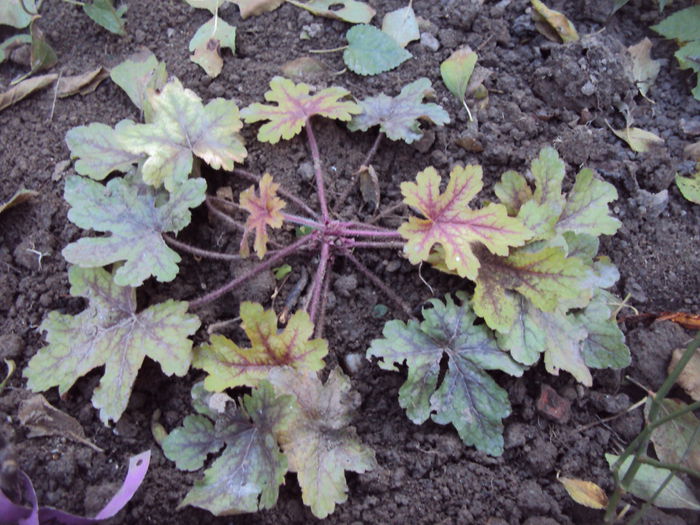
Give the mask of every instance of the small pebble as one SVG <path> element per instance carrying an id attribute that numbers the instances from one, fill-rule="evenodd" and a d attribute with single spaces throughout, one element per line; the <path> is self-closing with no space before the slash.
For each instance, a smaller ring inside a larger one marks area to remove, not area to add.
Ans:
<path id="1" fill-rule="evenodd" d="M 430 33 L 425 32 L 421 34 L 420 40 L 420 44 L 434 52 L 439 50 L 440 44 L 436 37 Z"/>

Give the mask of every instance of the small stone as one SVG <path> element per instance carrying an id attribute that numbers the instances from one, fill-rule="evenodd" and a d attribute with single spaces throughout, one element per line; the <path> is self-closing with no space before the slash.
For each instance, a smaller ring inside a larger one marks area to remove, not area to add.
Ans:
<path id="1" fill-rule="evenodd" d="M 420 40 L 420 44 L 430 50 L 434 52 L 438 51 L 440 47 L 440 43 L 435 36 L 430 33 L 425 32 L 421 34 Z"/>
<path id="2" fill-rule="evenodd" d="M 541 393 L 536 405 L 539 412 L 546 417 L 560 424 L 566 424 L 570 419 L 571 414 L 570 409 L 571 402 L 560 396 L 550 385 L 542 384 Z"/>
<path id="3" fill-rule="evenodd" d="M 590 397 L 593 404 L 596 409 L 612 414 L 619 413 L 626 409 L 630 406 L 630 400 L 628 395 L 623 393 L 616 395 L 606 394 L 594 391 L 590 393 Z"/>
<path id="4" fill-rule="evenodd" d="M 343 359 L 344 361 L 346 371 L 351 375 L 357 374 L 359 372 L 366 362 L 363 354 L 359 353 L 350 353 L 345 355 Z"/>
<path id="5" fill-rule="evenodd" d="M 4 334 L 0 337 L 0 359 L 16 359 L 20 357 L 24 348 L 24 344 L 22 339 L 19 335 L 12 333 Z"/>
<path id="6" fill-rule="evenodd" d="M 596 91 L 595 85 L 589 80 L 581 87 L 581 93 L 586 96 L 590 96 L 594 94 Z"/>
<path id="7" fill-rule="evenodd" d="M 136 29 L 134 33 L 134 39 L 135 43 L 140 44 L 141 44 L 145 41 L 146 37 L 146 35 L 144 31 L 140 29 Z"/>
<path id="8" fill-rule="evenodd" d="M 647 218 L 658 218 L 662 212 L 666 210 L 669 201 L 668 192 L 666 189 L 656 193 L 652 193 L 640 188 L 637 194 L 636 199 L 641 213 L 642 207 L 646 210 L 644 214 Z"/>
<path id="9" fill-rule="evenodd" d="M 302 35 L 306 35 L 307 38 L 314 38 L 322 34 L 324 29 L 322 25 L 318 23 L 313 23 L 302 26 Z"/>
<path id="10" fill-rule="evenodd" d="M 166 34 L 168 38 L 172 38 L 173 37 L 175 33 L 175 29 L 173 28 L 167 28 L 166 30 Z"/>
<path id="11" fill-rule="evenodd" d="M 303 180 L 309 181 L 314 178 L 314 169 L 312 163 L 308 161 L 305 161 L 298 165 L 297 169 L 297 173 L 300 175 Z"/>
<path id="12" fill-rule="evenodd" d="M 387 263 L 386 268 L 386 272 L 389 273 L 393 273 L 397 271 L 401 267 L 401 263 L 398 259 L 393 259 Z"/>
<path id="13" fill-rule="evenodd" d="M 419 140 L 414 142 L 412 145 L 417 151 L 424 154 L 431 148 L 435 141 L 436 136 L 434 130 L 429 130 L 424 132 L 422 136 Z"/>
<path id="14" fill-rule="evenodd" d="M 443 151 L 439 150 L 434 150 L 431 154 L 431 158 L 434 164 L 438 167 L 443 167 L 447 165 L 449 161 L 446 155 Z"/>

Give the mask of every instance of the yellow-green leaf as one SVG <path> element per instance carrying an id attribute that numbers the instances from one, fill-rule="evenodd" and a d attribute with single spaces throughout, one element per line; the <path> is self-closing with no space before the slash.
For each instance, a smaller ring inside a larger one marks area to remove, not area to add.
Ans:
<path id="1" fill-rule="evenodd" d="M 360 106 L 351 101 L 341 100 L 351 94 L 346 89 L 338 87 L 330 87 L 310 96 L 311 86 L 304 83 L 296 83 L 282 77 L 276 76 L 270 82 L 271 89 L 265 93 L 265 99 L 277 105 L 255 103 L 242 110 L 241 115 L 247 124 L 262 121 L 270 121 L 260 127 L 257 137 L 259 141 L 275 144 L 281 139 L 288 140 L 298 134 L 311 116 L 318 115 L 328 118 L 344 121 L 349 121 L 353 115 L 361 112 Z"/>
<path id="2" fill-rule="evenodd" d="M 229 48 L 233 54 L 236 48 L 236 28 L 230 25 L 216 15 L 200 27 L 190 41 L 189 46 L 189 50 L 194 53 L 190 58 L 195 63 L 201 66 L 209 77 L 216 77 L 220 74 L 223 67 L 223 59 L 220 52 L 221 48 Z"/>
<path id="3" fill-rule="evenodd" d="M 441 245 L 444 250 L 444 260 L 448 269 L 456 271 L 460 276 L 475 280 L 480 264 L 473 251 L 478 244 L 484 245 L 492 254 L 507 255 L 509 246 L 521 246 L 532 234 L 516 219 L 508 217 L 506 208 L 499 204 L 490 204 L 481 209 L 475 210 L 469 208 L 468 204 L 482 188 L 482 170 L 479 165 L 456 166 L 450 174 L 450 180 L 444 193 L 440 193 L 440 177 L 435 168 L 429 167 L 417 174 L 416 183 L 406 181 L 400 185 L 405 202 L 426 218 L 410 217 L 408 222 L 401 225 L 398 231 L 407 241 L 404 250 L 412 264 L 427 261 L 434 246 Z"/>
<path id="4" fill-rule="evenodd" d="M 577 479 L 563 477 L 559 477 L 558 480 L 564 487 L 573 500 L 580 504 L 593 509 L 601 509 L 606 508 L 608 501 L 607 496 L 603 489 L 593 482 Z"/>
<path id="5" fill-rule="evenodd" d="M 463 101 L 466 93 L 467 87 L 477 61 L 478 55 L 468 46 L 457 50 L 450 55 L 445 61 L 440 64 L 440 70 L 443 82 L 450 92 L 461 101 Z"/>
<path id="6" fill-rule="evenodd" d="M 619 130 L 613 130 L 613 133 L 628 144 L 633 151 L 640 153 L 646 153 L 651 147 L 660 145 L 664 143 L 664 140 L 653 133 L 634 127 L 629 127 Z"/>
<path id="7" fill-rule="evenodd" d="M 218 335 L 211 335 L 211 344 L 202 345 L 196 349 L 192 365 L 209 373 L 205 381 L 205 389 L 212 391 L 221 391 L 225 389 L 243 385 L 254 386 L 268 377 L 271 370 L 285 366 L 315 372 L 323 368 L 324 364 L 323 358 L 328 352 L 327 340 L 323 339 L 311 339 L 314 327 L 307 313 L 299 310 L 293 315 L 284 329 L 278 333 L 277 318 L 273 310 L 265 311 L 259 303 L 243 302 L 240 308 L 241 325 L 252 345 L 248 348 L 243 348 L 224 336 Z"/>
<path id="8" fill-rule="evenodd" d="M 565 43 L 579 40 L 579 36 L 572 22 L 562 13 L 549 8 L 539 0 L 531 0 L 533 8 L 533 17 L 537 30 L 552 41 Z"/>
<path id="9" fill-rule="evenodd" d="M 688 200 L 696 204 L 700 204 L 700 170 L 699 170 L 690 177 L 683 177 L 679 175 L 676 175 L 675 180 L 678 187 L 682 195 Z"/>

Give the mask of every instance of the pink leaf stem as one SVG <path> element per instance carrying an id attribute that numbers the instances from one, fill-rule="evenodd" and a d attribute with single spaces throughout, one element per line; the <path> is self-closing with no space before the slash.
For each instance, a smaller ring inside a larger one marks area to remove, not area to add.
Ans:
<path id="1" fill-rule="evenodd" d="M 217 299 L 253 277 L 275 265 L 279 261 L 292 254 L 301 250 L 307 244 L 316 240 L 316 237 L 309 235 L 303 237 L 290 245 L 277 251 L 274 255 L 267 260 L 258 264 L 252 269 L 240 276 L 230 281 L 221 287 L 201 297 L 189 302 L 189 309 L 195 309 Z"/>
<path id="2" fill-rule="evenodd" d="M 309 118 L 306 122 L 305 128 L 314 166 L 315 178 L 317 188 L 317 192 L 323 220 L 326 224 L 328 222 L 329 216 L 325 191 L 325 185 L 322 171 L 320 155 L 317 142 L 312 128 L 311 119 Z"/>
<path id="3" fill-rule="evenodd" d="M 400 242 L 384 242 L 362 241 L 355 241 L 351 239 L 346 244 L 348 248 L 363 248 L 386 249 L 401 249 L 404 247 L 404 243 Z"/>
<path id="4" fill-rule="evenodd" d="M 342 255 L 348 259 L 354 266 L 378 288 L 404 312 L 408 316 L 413 319 L 415 319 L 411 307 L 402 300 L 397 294 L 381 281 L 378 277 L 347 250 L 343 250 Z"/>
<path id="5" fill-rule="evenodd" d="M 211 259 L 225 261 L 234 261 L 241 260 L 241 256 L 237 254 L 221 253 L 195 247 L 174 238 L 166 234 L 163 234 L 163 238 L 167 243 L 173 247 L 196 256 Z"/>
<path id="6" fill-rule="evenodd" d="M 349 229 L 341 228 L 335 233 L 340 236 L 357 237 L 379 237 L 394 238 L 401 239 L 402 237 L 398 231 L 386 230 L 385 231 L 371 230 Z"/>
<path id="7" fill-rule="evenodd" d="M 301 225 L 308 226 L 314 229 L 323 229 L 324 225 L 320 223 L 315 220 L 287 213 L 283 213 L 284 219 L 287 223 L 288 222 Z"/>

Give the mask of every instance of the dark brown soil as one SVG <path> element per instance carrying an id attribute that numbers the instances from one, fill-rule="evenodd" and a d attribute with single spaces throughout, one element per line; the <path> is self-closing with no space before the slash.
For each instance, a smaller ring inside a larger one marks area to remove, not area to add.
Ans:
<path id="1" fill-rule="evenodd" d="M 313 81 L 319 87 L 338 83 L 358 97 L 397 93 L 403 85 L 424 75 L 432 80 L 439 101 L 452 115 L 452 124 L 429 132 L 419 148 L 386 141 L 376 159 L 384 206 L 398 201 L 400 184 L 431 163 L 444 173 L 455 163 L 483 164 L 487 190 L 507 168 L 523 172 L 542 146 L 554 145 L 569 165 L 569 181 L 580 164 L 596 170 L 620 192 L 613 211 L 624 223 L 617 235 L 603 242 L 603 250 L 618 265 L 622 277 L 614 291 L 644 312 L 683 310 L 700 313 L 700 208 L 684 200 L 673 183 L 674 173 L 688 174 L 694 165 L 683 157 L 683 147 L 699 138 L 684 134 L 679 123 L 700 118 L 700 104 L 689 95 L 694 78 L 676 67 L 673 43 L 662 40 L 647 28 L 661 18 L 653 2 L 633 0 L 605 26 L 610 0 L 556 0 L 549 3 L 568 14 L 584 37 L 579 44 L 552 45 L 531 28 L 527 1 L 442 0 L 413 2 L 418 15 L 430 21 L 428 29 L 441 45 L 436 52 L 416 42 L 408 47 L 415 57 L 394 71 L 374 77 L 330 73 Z M 645 394 L 624 380 L 625 373 L 656 389 L 664 375 L 670 351 L 688 338 L 678 326 L 627 326 L 634 365 L 623 372 L 595 372 L 593 389 L 582 388 L 569 375 L 550 376 L 539 366 L 518 379 L 496 376 L 510 394 L 514 414 L 505 421 L 506 452 L 496 459 L 463 446 L 453 429 L 429 423 L 413 426 L 397 403 L 403 375 L 383 372 L 367 361 L 350 378 L 363 399 L 355 423 L 361 438 L 376 451 L 379 468 L 365 475 L 349 474 L 349 500 L 325 521 L 332 523 L 436 523 L 545 524 L 596 523 L 603 515 L 574 503 L 556 480 L 556 473 L 594 481 L 609 492 L 613 485 L 603 453 L 620 451 L 642 428 L 641 411 L 582 431 L 577 429 L 610 414 L 603 394 L 613 395 L 622 409 Z M 73 169 L 54 170 L 70 156 L 63 137 L 73 126 L 140 117 L 119 87 L 106 80 L 94 93 L 54 101 L 53 90 L 45 90 L 0 113 L 0 202 L 22 186 L 41 192 L 37 199 L 0 215 L 0 358 L 13 358 L 21 370 L 44 342 L 37 328 L 49 310 L 79 311 L 80 301 L 69 297 L 63 247 L 83 234 L 67 220 L 62 178 Z M 41 503 L 77 512 L 94 513 L 123 476 L 126 457 L 149 448 L 154 452 L 149 475 L 132 502 L 112 523 L 306 523 L 316 521 L 302 502 L 295 477 L 289 474 L 276 508 L 254 515 L 217 519 L 199 509 L 175 507 L 198 475 L 181 473 L 163 456 L 150 433 L 150 415 L 159 408 L 168 431 L 190 412 L 189 388 L 201 376 L 195 371 L 181 379 L 167 379 L 151 361 L 140 372 L 127 412 L 114 428 L 103 427 L 89 401 L 100 373 L 83 378 L 62 400 L 53 389 L 47 399 L 82 422 L 88 438 L 106 451 L 102 454 L 61 438 L 29 439 L 17 420 L 17 403 L 28 395 L 18 372 L 0 398 L 1 429 L 15 444 L 20 465 L 34 480 Z M 60 57 L 55 71 L 68 75 L 118 63 L 141 46 L 149 47 L 183 83 L 205 98 L 234 98 L 242 107 L 260 99 L 282 64 L 315 49 L 342 46 L 348 24 L 315 17 L 290 5 L 243 22 L 231 3 L 220 15 L 239 30 L 237 55 L 226 55 L 223 73 L 213 82 L 188 57 L 188 40 L 209 15 L 178 1 L 128 0 L 128 38 L 118 38 L 97 27 L 73 5 L 46 0 L 41 25 Z M 372 315 L 374 305 L 388 302 L 360 275 L 340 261 L 332 269 L 338 278 L 325 332 L 331 346 L 330 365 L 351 353 L 363 354 L 392 312 L 379 320 Z M 478 112 L 480 153 L 467 152 L 454 142 L 470 130 L 464 112 L 440 82 L 438 64 L 465 43 L 479 51 L 480 64 L 491 69 L 489 106 Z M 373 133 L 353 134 L 335 123 L 319 122 L 320 148 L 328 169 L 331 198 L 342 192 L 374 139 Z M 312 190 L 298 175 L 308 157 L 301 137 L 274 147 L 254 142 L 254 128 L 243 129 L 250 154 L 245 166 L 256 172 L 270 171 L 284 184 L 305 195 Z M 178 280 L 168 286 L 148 284 L 140 298 L 144 304 L 167 296 L 188 299 L 229 279 L 231 268 L 227 264 L 198 262 L 185 255 Z M 363 261 L 415 307 L 433 295 L 406 260 L 396 266 L 391 251 L 363 254 Z M 665 61 L 649 102 L 639 97 L 626 70 L 624 48 L 646 36 L 654 40 L 654 56 Z M 636 125 L 664 137 L 665 145 L 647 154 L 635 154 L 609 131 L 604 121 L 623 127 L 622 102 L 630 109 Z M 239 238 L 199 210 L 183 237 L 220 250 L 236 251 Z M 241 299 L 270 300 L 270 276 L 201 312 L 204 324 L 236 316 Z M 547 421 L 534 406 L 544 382 L 572 401 L 572 418 L 566 425 Z M 699 523 L 693 513 L 651 513 L 645 523 Z M 423 278 L 440 294 L 454 290 L 461 283 L 424 269 Z M 0 89 L 23 70 L 10 63 L 0 66 Z M 364 216 L 359 195 L 353 193 L 343 213 Z M 343 70 L 341 54 L 321 55 L 330 72 Z M 374 1 L 379 16 L 404 4 L 398 0 Z M 210 188 L 231 183 L 230 174 L 207 173 Z M 319 24 L 312 40 L 298 38 L 308 24 Z M 667 190 L 659 205 L 652 196 Z M 295 260 L 296 271 L 309 261 Z M 690 3 L 674 2 L 674 10 Z"/>

